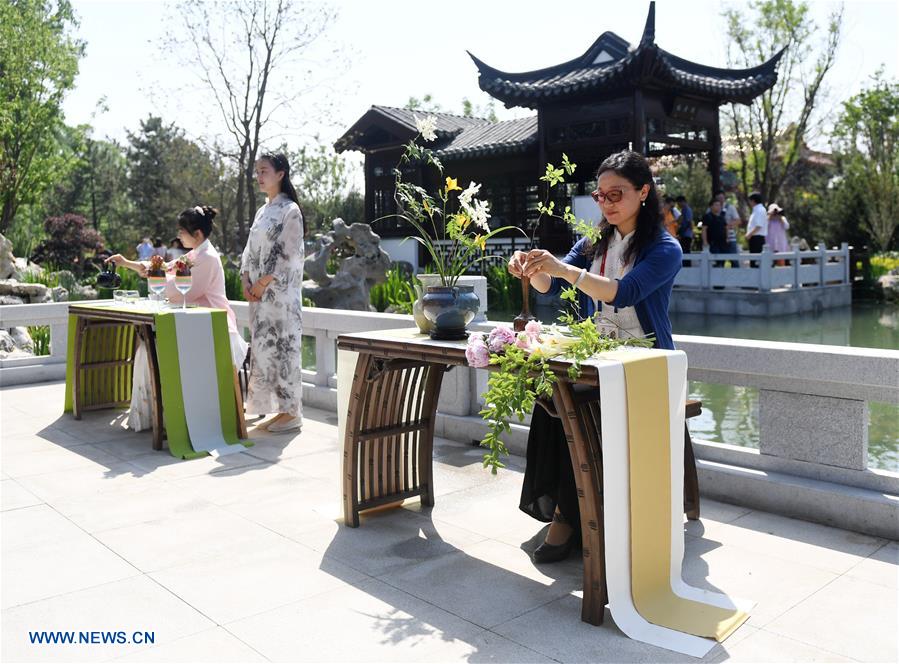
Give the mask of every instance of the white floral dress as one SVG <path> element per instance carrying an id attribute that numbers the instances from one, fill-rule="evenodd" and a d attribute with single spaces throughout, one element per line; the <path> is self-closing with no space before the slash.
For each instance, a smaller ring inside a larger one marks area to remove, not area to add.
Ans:
<path id="1" fill-rule="evenodd" d="M 241 273 L 249 276 L 250 285 L 264 275 L 273 275 L 273 280 L 265 290 L 261 301 L 249 303 L 251 357 L 246 412 L 252 414 L 286 413 L 296 417 L 302 417 L 302 299 L 301 290 L 304 262 L 303 221 L 299 206 L 282 193 L 257 210 L 241 260 Z"/>

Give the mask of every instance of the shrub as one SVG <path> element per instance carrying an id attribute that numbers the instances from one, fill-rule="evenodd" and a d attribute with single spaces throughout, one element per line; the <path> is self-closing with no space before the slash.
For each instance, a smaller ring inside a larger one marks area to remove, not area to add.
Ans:
<path id="1" fill-rule="evenodd" d="M 59 217 L 48 217 L 44 223 L 44 230 L 47 237 L 36 248 L 31 260 L 42 265 L 54 265 L 62 269 L 67 269 L 78 275 L 84 272 L 86 251 L 93 253 L 103 248 L 103 239 L 99 232 L 87 225 L 87 221 L 82 215 L 66 214 Z"/>

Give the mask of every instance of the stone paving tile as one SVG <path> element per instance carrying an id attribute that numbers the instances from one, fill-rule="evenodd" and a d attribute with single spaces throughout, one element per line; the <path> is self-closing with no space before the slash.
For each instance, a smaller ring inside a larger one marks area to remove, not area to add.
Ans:
<path id="1" fill-rule="evenodd" d="M 241 454 L 184 462 L 150 449 L 149 434 L 124 431 L 121 412 L 88 413 L 80 423 L 45 404 L 63 402 L 60 382 L 0 391 L 0 489 L 2 561 L 2 657 L 3 661 L 348 661 L 639 662 L 696 661 L 625 638 L 608 615 L 600 628 L 580 622 L 582 566 L 577 555 L 558 565 L 536 567 L 529 557 L 546 528 L 517 510 L 524 460 L 516 457 L 495 477 L 481 467 L 482 449 L 443 439 L 435 440 L 435 507 L 426 508 L 416 499 L 363 516 L 358 530 L 343 526 L 336 415 L 310 407 L 301 433 L 281 436 L 253 430 L 254 447 Z M 749 622 L 708 654 L 706 661 L 895 661 L 896 596 L 899 544 L 710 500 L 702 501 L 703 521 L 686 523 L 684 577 L 688 583 L 757 601 Z M 156 643 L 50 647 L 29 645 L 26 632 L 34 629 L 156 630 Z"/>

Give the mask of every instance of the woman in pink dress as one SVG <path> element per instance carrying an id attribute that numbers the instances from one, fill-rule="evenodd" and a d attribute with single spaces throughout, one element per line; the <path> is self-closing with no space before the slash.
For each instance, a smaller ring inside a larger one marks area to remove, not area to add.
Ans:
<path id="1" fill-rule="evenodd" d="M 190 290 L 184 296 L 175 288 L 174 273 L 174 261 L 166 264 L 167 280 L 165 295 L 170 303 L 180 305 L 185 299 L 187 303 L 211 308 L 223 309 L 227 312 L 233 364 L 240 369 L 246 356 L 248 345 L 238 331 L 236 318 L 226 296 L 224 272 L 218 251 L 208 240 L 217 211 L 209 206 L 196 206 L 183 210 L 178 217 L 178 239 L 189 252 L 185 255 L 192 261 Z M 150 262 L 129 261 L 117 253 L 107 261 L 136 271 L 144 278 Z"/>
<path id="2" fill-rule="evenodd" d="M 768 217 L 768 233 L 766 239 L 766 243 L 770 248 L 773 253 L 787 252 L 792 250 L 787 234 L 789 227 L 789 223 L 783 215 L 783 209 L 775 203 L 771 203 L 767 209 Z M 776 261 L 777 266 L 782 266 L 786 264 L 786 260 L 780 259 Z"/>
<path id="3" fill-rule="evenodd" d="M 175 261 L 166 264 L 167 280 L 165 294 L 171 303 L 180 304 L 185 300 L 191 304 L 225 310 L 227 314 L 232 364 L 239 370 L 247 354 L 248 345 L 238 331 L 236 318 L 226 296 L 224 273 L 219 254 L 208 238 L 212 231 L 216 210 L 208 206 L 196 206 L 183 210 L 178 217 L 178 239 L 188 251 L 187 256 L 191 262 L 191 288 L 184 296 L 175 288 L 174 271 Z M 149 366 L 145 348 L 141 344 L 135 352 L 131 404 L 127 424 L 133 431 L 141 431 L 151 427 L 152 400 Z M 146 278 L 149 261 L 129 261 L 118 253 L 106 260 L 117 266 L 121 265 Z"/>

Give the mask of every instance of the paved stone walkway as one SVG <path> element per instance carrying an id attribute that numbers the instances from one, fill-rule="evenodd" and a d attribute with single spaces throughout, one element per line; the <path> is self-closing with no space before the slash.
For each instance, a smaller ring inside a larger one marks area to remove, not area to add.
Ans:
<path id="1" fill-rule="evenodd" d="M 2 661 L 321 661 L 672 662 L 690 658 L 626 639 L 608 615 L 599 629 L 580 622 L 580 560 L 536 568 L 528 553 L 543 536 L 541 525 L 516 510 L 523 460 L 512 457 L 509 469 L 494 477 L 480 467 L 480 450 L 439 440 L 435 467 L 436 507 L 423 511 L 417 503 L 364 518 L 360 530 L 340 525 L 339 454 L 335 414 L 309 409 L 300 436 L 251 434 L 256 444 L 248 453 L 186 462 L 152 450 L 149 435 L 122 431 L 115 412 L 92 413 L 79 423 L 62 414 L 63 384 L 53 383 L 0 390 L 2 413 Z M 897 543 L 706 500 L 701 523 L 688 523 L 684 572 L 687 582 L 758 601 L 750 621 L 708 655 L 708 661 L 897 661 Z M 155 632 L 155 644 L 33 645 L 27 635 L 34 630 Z"/>

